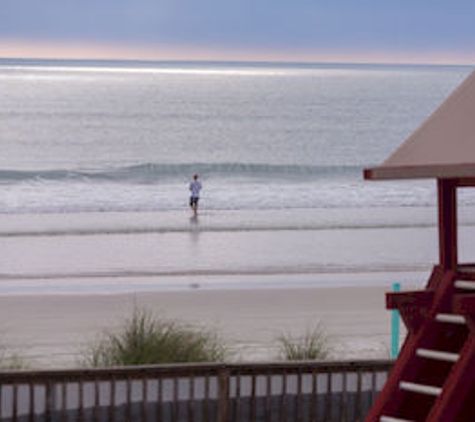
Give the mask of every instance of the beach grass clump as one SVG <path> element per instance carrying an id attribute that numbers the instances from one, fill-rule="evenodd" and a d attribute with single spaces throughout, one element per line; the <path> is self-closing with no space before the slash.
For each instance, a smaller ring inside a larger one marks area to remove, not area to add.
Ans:
<path id="1" fill-rule="evenodd" d="M 217 335 L 209 331 L 190 328 L 177 321 L 164 319 L 155 319 L 152 313 L 143 309 L 135 309 L 132 315 L 117 332 L 107 332 L 86 352 L 84 362 L 87 366 L 100 367 L 138 365 L 166 363 L 201 362 L 215 362 L 224 361 L 226 354 L 226 347 Z"/>
<path id="2" fill-rule="evenodd" d="M 10 351 L 6 346 L 0 345 L 0 371 L 16 370 L 25 369 L 26 365 L 25 360 L 18 354 Z"/>
<path id="3" fill-rule="evenodd" d="M 328 337 L 324 329 L 321 324 L 317 324 L 315 327 L 306 330 L 306 332 L 302 335 L 297 336 L 288 334 L 282 334 L 277 338 L 279 355 L 281 359 L 290 361 L 307 360 L 323 360 L 327 358 L 329 354 Z"/>

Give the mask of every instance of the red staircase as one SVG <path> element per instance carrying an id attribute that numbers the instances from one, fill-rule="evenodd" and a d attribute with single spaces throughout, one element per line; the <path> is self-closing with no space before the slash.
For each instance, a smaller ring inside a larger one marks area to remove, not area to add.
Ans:
<path id="1" fill-rule="evenodd" d="M 436 266 L 425 290 L 387 294 L 387 308 L 398 309 L 407 328 L 408 334 L 399 356 L 384 388 L 380 394 L 366 419 L 367 422 L 475 422 L 475 274 L 474 267 L 461 267 L 458 271 L 443 270 L 441 266 Z"/>

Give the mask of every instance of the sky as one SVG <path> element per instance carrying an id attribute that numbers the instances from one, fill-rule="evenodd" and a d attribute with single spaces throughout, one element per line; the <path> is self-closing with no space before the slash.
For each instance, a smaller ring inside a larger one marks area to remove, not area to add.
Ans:
<path id="1" fill-rule="evenodd" d="M 475 1 L 471 0 L 0 0 L 0 57 L 100 58 L 109 59 L 192 60 L 248 60 L 271 61 L 429 63 L 475 64 Z"/>

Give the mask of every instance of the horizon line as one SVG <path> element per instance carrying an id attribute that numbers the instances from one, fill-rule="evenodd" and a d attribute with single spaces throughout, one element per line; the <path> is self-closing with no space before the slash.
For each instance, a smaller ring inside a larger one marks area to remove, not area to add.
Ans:
<path id="1" fill-rule="evenodd" d="M 111 63 L 118 63 L 123 62 L 147 64 L 191 64 L 195 63 L 206 64 L 225 64 L 229 63 L 233 64 L 252 65 L 301 65 L 316 66 L 320 65 L 327 66 L 385 66 L 418 67 L 475 67 L 475 63 L 431 62 L 393 61 L 366 61 L 328 60 L 319 60 L 313 61 L 307 60 L 283 59 L 267 60 L 245 59 L 213 59 L 204 58 L 194 59 L 138 58 L 115 58 L 75 57 L 38 57 L 32 56 L 18 57 L 0 56 L 0 62 L 5 61 L 22 61 L 26 62 L 30 61 L 45 62 L 56 62 Z"/>
<path id="2" fill-rule="evenodd" d="M 103 43 L 47 42 L 16 40 L 0 40 L 1 59 L 36 60 L 125 61 L 148 62 L 209 62 L 264 63 L 337 64 L 384 65 L 396 65 L 475 66 L 475 61 L 472 55 L 459 52 L 405 51 L 374 51 L 358 50 L 346 51 L 335 49 L 300 50 L 236 48 L 227 49 L 212 47 L 188 45 L 135 45 Z"/>

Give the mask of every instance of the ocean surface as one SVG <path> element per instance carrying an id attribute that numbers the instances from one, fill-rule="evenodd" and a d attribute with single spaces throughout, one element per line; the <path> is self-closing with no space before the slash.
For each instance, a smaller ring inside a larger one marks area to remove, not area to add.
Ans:
<path id="1" fill-rule="evenodd" d="M 331 272 L 414 271 L 425 270 L 434 257 L 435 187 L 434 181 L 368 182 L 362 179 L 363 168 L 379 164 L 406 139 L 471 72 L 470 67 L 432 66 L 327 65 L 260 63 L 170 63 L 4 60 L 0 60 L 0 250 L 2 280 L 24 277 L 39 278 L 135 275 L 145 277 L 289 274 L 318 274 Z M 188 183 L 197 172 L 203 184 L 199 220 L 192 220 L 188 208 Z M 461 192 L 461 223 L 469 228 L 475 225 L 475 196 L 468 192 Z M 123 251 L 106 259 L 95 248 L 99 234 L 114 246 L 118 238 L 125 238 Z M 63 241 L 72 248 L 67 258 L 44 257 L 39 251 L 56 250 Z M 431 246 L 425 249 L 412 238 L 430 240 Z M 405 230 L 415 231 L 407 241 L 401 234 Z M 81 252 L 76 250 L 78 242 L 88 243 Z M 140 251 L 140 258 L 130 260 L 136 250 Z M 380 242 L 371 244 L 371 235 Z M 406 248 L 408 242 L 418 251 Z M 470 241 L 465 248 L 470 256 Z M 399 240 L 391 246 L 391 237 Z"/>

